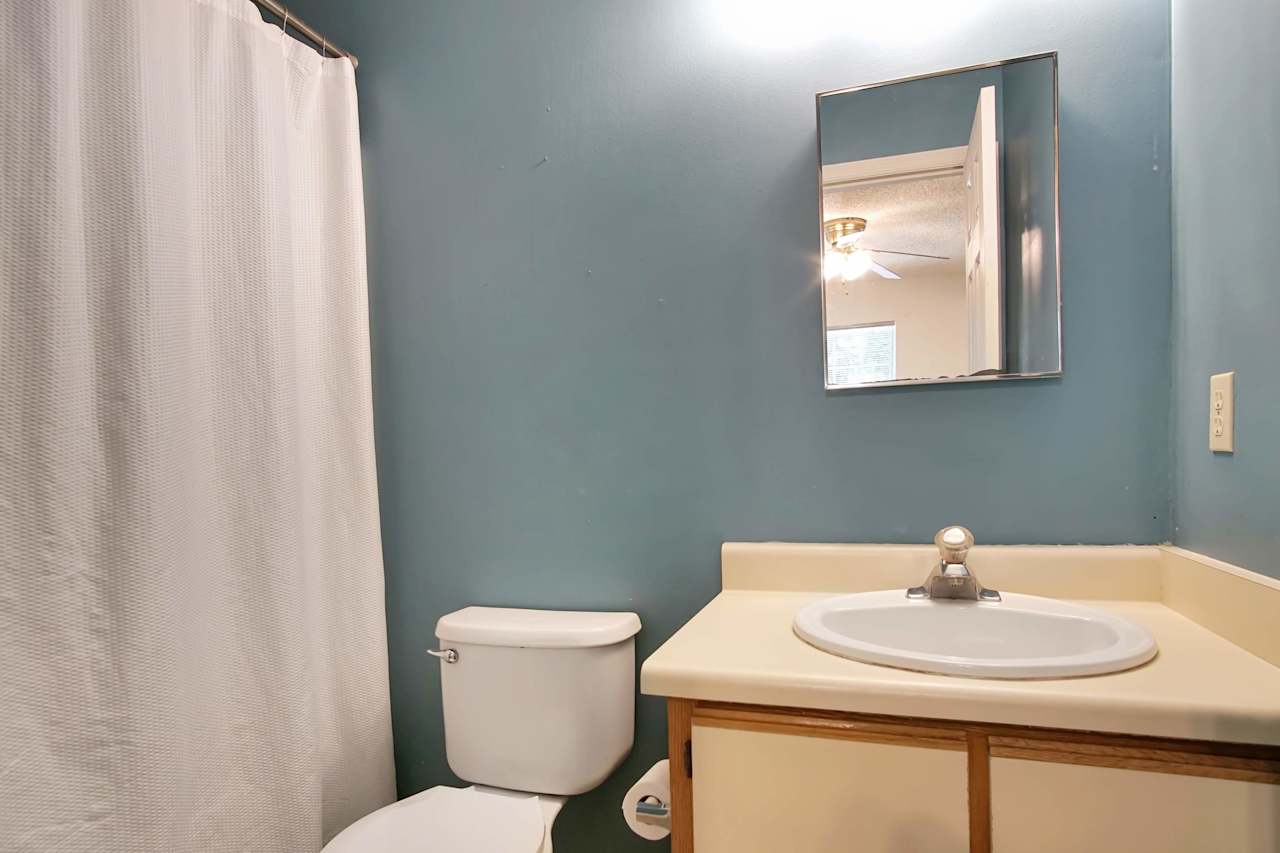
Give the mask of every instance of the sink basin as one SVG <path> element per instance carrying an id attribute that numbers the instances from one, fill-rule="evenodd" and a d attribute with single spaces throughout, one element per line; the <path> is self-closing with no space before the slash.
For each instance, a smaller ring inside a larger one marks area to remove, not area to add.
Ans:
<path id="1" fill-rule="evenodd" d="M 810 604 L 797 613 L 793 626 L 798 637 L 826 652 L 864 662 L 948 675 L 1012 679 L 1055 678 L 1105 674 L 1131 668 L 1149 661 L 1157 652 L 1155 641 L 1145 629 L 1129 620 L 1094 608 L 1031 595 L 1004 593 L 1002 602 L 908 599 L 902 589 L 837 596 Z"/>

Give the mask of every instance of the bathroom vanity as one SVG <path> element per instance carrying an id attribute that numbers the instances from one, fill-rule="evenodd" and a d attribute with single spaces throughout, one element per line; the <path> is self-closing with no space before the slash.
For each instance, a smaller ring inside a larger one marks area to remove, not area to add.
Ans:
<path id="1" fill-rule="evenodd" d="M 965 851 L 1275 851 L 1280 846 L 1280 641 L 1271 628 L 1280 602 L 1280 584 L 1180 550 L 1161 547 L 998 547 L 973 549 L 972 563 L 991 587 L 1080 602 L 1140 624 L 1158 642 L 1158 657 L 1134 669 L 1094 677 L 1015 681 L 928 674 L 848 660 L 807 645 L 792 630 L 797 611 L 832 594 L 911 587 L 927 570 L 936 553 L 928 547 L 729 543 L 722 549 L 723 591 L 644 663 L 642 692 L 667 697 L 673 809 L 672 851 Z"/>

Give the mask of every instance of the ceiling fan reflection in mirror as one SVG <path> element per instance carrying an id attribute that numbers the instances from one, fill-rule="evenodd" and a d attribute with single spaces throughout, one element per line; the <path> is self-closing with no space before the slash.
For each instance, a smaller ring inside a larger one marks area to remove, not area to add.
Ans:
<path id="1" fill-rule="evenodd" d="M 883 278 L 896 280 L 902 277 L 877 261 L 875 255 L 895 255 L 943 260 L 950 260 L 944 256 L 876 249 L 860 246 L 860 242 L 866 230 L 867 222 L 866 218 L 849 216 L 824 221 L 824 236 L 826 248 L 824 263 L 825 276 L 827 280 L 840 279 L 847 282 L 859 278 L 869 272 L 873 272 Z"/>

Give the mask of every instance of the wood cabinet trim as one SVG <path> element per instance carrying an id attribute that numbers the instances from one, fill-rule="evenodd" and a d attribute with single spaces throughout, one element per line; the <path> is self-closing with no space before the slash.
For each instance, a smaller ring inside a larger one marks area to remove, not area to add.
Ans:
<path id="1" fill-rule="evenodd" d="M 964 750 L 968 748 L 964 728 L 924 725 L 903 719 L 876 718 L 792 709 L 696 702 L 694 706 L 692 724 L 744 730 L 941 749 Z"/>
<path id="2" fill-rule="evenodd" d="M 1280 760 L 1263 752 L 1250 757 L 1233 754 L 1180 748 L 1177 741 L 1169 744 L 1093 743 L 1037 737 L 998 736 L 990 738 L 990 755 L 994 757 L 1136 770 L 1271 784 L 1280 784 Z"/>
<path id="3" fill-rule="evenodd" d="M 669 776 L 671 797 L 671 853 L 693 853 L 693 799 L 691 753 L 691 718 L 695 702 L 685 699 L 667 699 Z"/>
<path id="4" fill-rule="evenodd" d="M 1114 749 L 1144 750 L 1154 753 L 1177 753 L 1189 756 L 1200 756 L 1205 763 L 1258 760 L 1280 761 L 1280 747 L 1276 746 L 1115 734 L 1099 732 L 1027 727 L 972 724 L 972 728 L 987 731 L 994 743 L 997 739 L 1008 745 L 1023 745 L 1032 748 L 1061 743 L 1081 752 L 1103 752 Z"/>
<path id="5" fill-rule="evenodd" d="M 981 732 L 971 731 L 967 733 L 968 804 L 970 843 L 970 853 L 992 853 L 992 826 L 989 737 Z"/>

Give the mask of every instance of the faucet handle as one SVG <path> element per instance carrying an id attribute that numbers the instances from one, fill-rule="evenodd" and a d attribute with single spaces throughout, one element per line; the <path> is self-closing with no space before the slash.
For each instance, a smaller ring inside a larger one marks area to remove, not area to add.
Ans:
<path id="1" fill-rule="evenodd" d="M 934 540 L 934 544 L 939 548 L 943 564 L 964 564 L 968 550 L 974 545 L 975 540 L 972 532 L 962 526 L 955 525 L 946 527 L 939 531 Z"/>

